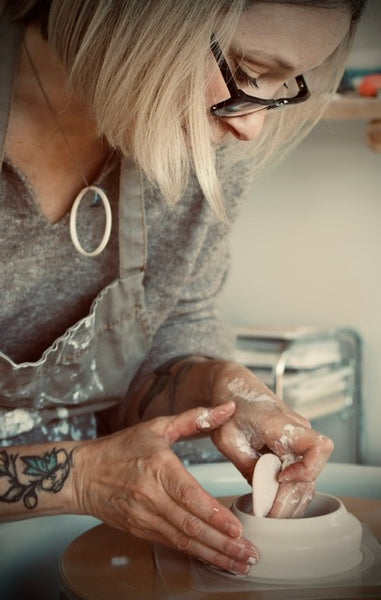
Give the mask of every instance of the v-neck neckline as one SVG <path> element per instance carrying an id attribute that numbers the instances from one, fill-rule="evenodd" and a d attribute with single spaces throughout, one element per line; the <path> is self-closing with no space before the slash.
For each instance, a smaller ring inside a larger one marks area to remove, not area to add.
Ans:
<path id="1" fill-rule="evenodd" d="M 34 190 L 29 179 L 22 169 L 17 166 L 8 156 L 5 156 L 3 162 L 5 164 L 11 169 L 23 184 L 26 193 L 22 196 L 24 207 L 26 208 L 48 228 L 57 229 L 63 226 L 67 226 L 70 216 L 71 206 L 69 209 L 61 218 L 56 221 L 51 221 L 41 210 Z M 89 185 L 101 185 L 101 183 L 116 166 L 119 157 L 117 153 L 111 150 L 107 156 L 93 182 L 89 182 Z M 74 196 L 73 201 L 74 203 L 75 198 Z"/>

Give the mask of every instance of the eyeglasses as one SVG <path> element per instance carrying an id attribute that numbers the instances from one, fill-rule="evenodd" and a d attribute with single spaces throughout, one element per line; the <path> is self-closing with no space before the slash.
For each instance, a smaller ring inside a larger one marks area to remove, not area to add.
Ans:
<path id="1" fill-rule="evenodd" d="M 239 88 L 217 41 L 213 36 L 211 42 L 211 49 L 216 60 L 223 78 L 230 94 L 229 98 L 212 106 L 210 109 L 211 114 L 216 117 L 233 117 L 246 115 L 257 111 L 273 109 L 301 103 L 307 100 L 311 94 L 302 75 L 293 78 L 289 85 L 286 85 L 290 95 L 286 97 L 273 98 L 269 99 L 259 98 L 251 95 Z M 291 88 L 295 88 L 295 95 L 292 95 L 293 89 Z"/>

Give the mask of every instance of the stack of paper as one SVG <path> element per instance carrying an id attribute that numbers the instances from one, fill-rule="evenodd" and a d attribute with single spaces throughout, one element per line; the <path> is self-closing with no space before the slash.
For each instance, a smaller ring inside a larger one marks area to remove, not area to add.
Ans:
<path id="1" fill-rule="evenodd" d="M 283 399 L 300 413 L 310 419 L 320 417 L 345 408 L 353 403 L 353 391 L 356 369 L 355 358 L 344 352 L 340 338 L 334 331 L 303 327 L 290 330 L 252 329 L 240 329 L 236 331 L 236 343 L 235 360 L 253 371 L 257 377 L 273 390 L 281 389 Z"/>

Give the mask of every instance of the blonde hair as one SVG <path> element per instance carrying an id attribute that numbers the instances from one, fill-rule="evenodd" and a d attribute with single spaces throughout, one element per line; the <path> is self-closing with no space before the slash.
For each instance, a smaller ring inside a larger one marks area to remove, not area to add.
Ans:
<path id="1" fill-rule="evenodd" d="M 99 135 L 105 136 L 110 144 L 135 160 L 149 180 L 159 189 L 171 206 L 180 199 L 188 182 L 191 171 L 195 172 L 204 195 L 217 214 L 224 218 L 224 205 L 219 182 L 216 150 L 211 139 L 210 122 L 205 105 L 205 90 L 212 32 L 224 44 L 229 44 L 244 9 L 251 3 L 244 0 L 145 0 L 51 0 L 48 24 L 49 42 L 65 65 L 73 88 L 84 97 L 97 123 Z M 313 92 L 312 99 L 296 108 L 269 112 L 261 139 L 252 144 L 231 144 L 228 151 L 230 167 L 252 148 L 255 173 L 260 172 L 267 164 L 295 146 L 317 121 L 340 79 L 352 31 L 331 57 L 306 78 Z M 12 0 L 14 18 L 22 18 L 40 5 L 38 0 Z"/>

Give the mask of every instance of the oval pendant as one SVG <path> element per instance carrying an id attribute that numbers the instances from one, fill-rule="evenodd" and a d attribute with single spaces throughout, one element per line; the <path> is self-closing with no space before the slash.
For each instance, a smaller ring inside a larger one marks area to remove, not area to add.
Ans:
<path id="1" fill-rule="evenodd" d="M 73 245 L 80 254 L 89 257 L 98 256 L 105 248 L 110 238 L 112 223 L 112 214 L 110 204 L 106 194 L 103 189 L 96 185 L 90 185 L 81 190 L 75 199 L 70 214 L 70 233 Z M 89 191 L 93 191 L 101 200 L 104 207 L 106 220 L 105 221 L 105 227 L 103 237 L 98 247 L 91 251 L 86 251 L 79 242 L 77 231 L 77 213 L 81 202 L 83 198 Z"/>

